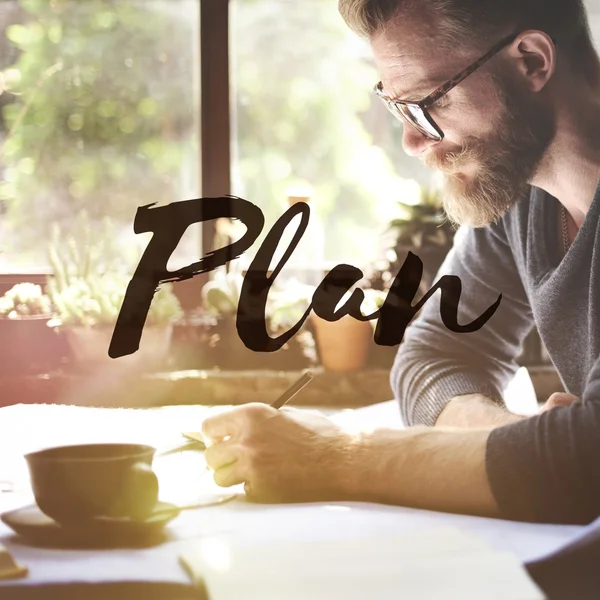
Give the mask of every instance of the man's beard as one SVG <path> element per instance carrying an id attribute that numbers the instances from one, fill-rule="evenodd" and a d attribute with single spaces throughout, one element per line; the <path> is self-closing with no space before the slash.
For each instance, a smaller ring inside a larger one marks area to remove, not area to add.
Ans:
<path id="1" fill-rule="evenodd" d="M 503 108 L 495 131 L 486 139 L 478 139 L 466 141 L 460 150 L 441 157 L 432 156 L 425 160 L 426 165 L 440 170 L 446 175 L 443 193 L 443 205 L 449 220 L 457 225 L 465 224 L 474 227 L 482 227 L 497 221 L 527 193 L 528 186 L 555 134 L 555 120 L 549 107 L 524 96 L 516 87 L 495 77 L 496 86 Z M 459 171 L 464 167 L 477 168 L 474 175 L 460 175 Z"/>

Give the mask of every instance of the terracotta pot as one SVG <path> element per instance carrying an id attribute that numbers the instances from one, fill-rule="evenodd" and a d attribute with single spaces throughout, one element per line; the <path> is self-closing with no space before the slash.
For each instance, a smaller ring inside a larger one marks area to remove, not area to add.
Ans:
<path id="1" fill-rule="evenodd" d="M 66 328 L 65 333 L 76 365 L 85 370 L 96 369 L 110 366 L 130 368 L 144 370 L 155 368 L 163 363 L 169 352 L 173 328 L 172 325 L 157 327 L 144 326 L 139 348 L 135 353 L 114 359 L 108 356 L 108 351 L 115 326 L 91 327 L 78 326 Z"/>
<path id="2" fill-rule="evenodd" d="M 348 315 L 335 322 L 329 322 L 312 313 L 311 317 L 315 330 L 318 352 L 322 364 L 326 369 L 339 372 L 356 370 L 364 367 L 367 359 L 370 338 L 373 334 L 372 327 L 369 321 L 361 322 Z"/>
<path id="3" fill-rule="evenodd" d="M 0 371 L 15 374 L 40 373 L 58 368 L 62 359 L 66 354 L 63 340 L 47 324 L 50 319 L 50 315 L 33 315 L 29 316 L 20 316 L 14 319 L 6 318 L 0 318 L 0 338 L 2 342 L 0 346 Z"/>

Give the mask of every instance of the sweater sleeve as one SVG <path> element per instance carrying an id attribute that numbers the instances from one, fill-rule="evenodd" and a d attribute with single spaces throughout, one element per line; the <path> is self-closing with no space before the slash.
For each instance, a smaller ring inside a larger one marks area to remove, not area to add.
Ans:
<path id="1" fill-rule="evenodd" d="M 462 227 L 456 234 L 454 244 L 438 274 L 438 278 L 446 274 L 458 276 L 463 284 L 458 311 L 458 323 L 465 324 L 476 319 L 502 295 L 500 305 L 495 313 L 479 331 L 471 333 L 455 333 L 447 329 L 440 318 L 440 290 L 430 298 L 407 329 L 391 370 L 390 381 L 395 397 L 399 402 L 403 420 L 408 425 L 433 425 L 449 400 L 456 396 L 471 393 L 482 393 L 502 403 L 502 393 L 518 368 L 515 360 L 520 354 L 523 341 L 533 325 L 532 311 L 508 242 L 503 220 L 493 225 L 478 229 Z"/>
<path id="2" fill-rule="evenodd" d="M 534 522 L 586 524 L 600 516 L 600 470 L 597 465 L 600 454 L 600 357 L 595 363 L 589 374 L 581 401 L 566 407 L 558 407 L 525 420 L 493 430 L 488 439 L 486 453 L 486 465 L 488 477 L 492 491 L 504 518 Z"/>

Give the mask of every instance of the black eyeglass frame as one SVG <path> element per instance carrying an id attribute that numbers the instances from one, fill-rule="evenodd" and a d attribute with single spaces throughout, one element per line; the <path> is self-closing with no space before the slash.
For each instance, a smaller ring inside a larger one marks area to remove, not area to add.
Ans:
<path id="1" fill-rule="evenodd" d="M 444 134 L 429 113 L 427 109 L 444 96 L 495 55 L 515 40 L 522 31 L 516 32 L 504 38 L 495 45 L 485 54 L 421 100 L 402 100 L 389 97 L 383 91 L 382 82 L 377 83 L 374 88 L 375 93 L 383 100 L 389 110 L 398 118 L 407 122 L 420 133 L 430 139 L 439 142 L 444 139 Z M 437 135 L 429 133 L 415 121 L 411 120 L 410 108 L 421 112 Z M 410 109 L 406 114 L 404 108 Z M 556 43 L 553 37 L 552 42 Z"/>

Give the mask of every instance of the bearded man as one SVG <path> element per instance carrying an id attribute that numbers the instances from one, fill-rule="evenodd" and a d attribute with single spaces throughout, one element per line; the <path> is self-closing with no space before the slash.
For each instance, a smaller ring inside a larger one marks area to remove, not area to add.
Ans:
<path id="1" fill-rule="evenodd" d="M 440 274 L 459 275 L 463 285 L 458 319 L 470 323 L 502 295 L 501 307 L 477 333 L 456 334 L 443 327 L 437 293 L 407 330 L 390 377 L 407 428 L 349 435 L 324 417 L 253 404 L 207 419 L 202 430 L 211 443 L 206 455 L 218 484 L 228 486 L 244 482 L 249 496 L 258 500 L 363 500 L 510 519 L 560 523 L 588 523 L 600 515 L 600 314 L 600 194 L 600 62 L 592 44 L 584 6 L 577 0 L 339 0 L 340 12 L 350 27 L 369 40 L 381 78 L 375 90 L 393 114 L 404 121 L 403 150 L 446 175 L 445 209 L 450 219 L 461 226 Z M 507 412 L 501 393 L 515 372 L 522 341 L 535 324 L 569 394 L 554 394 L 538 415 L 526 418 Z"/>

